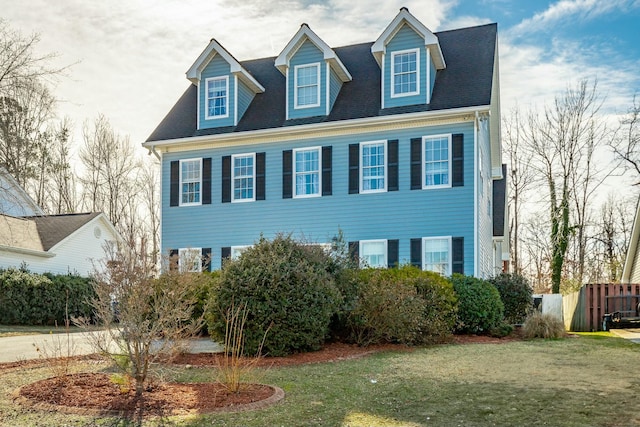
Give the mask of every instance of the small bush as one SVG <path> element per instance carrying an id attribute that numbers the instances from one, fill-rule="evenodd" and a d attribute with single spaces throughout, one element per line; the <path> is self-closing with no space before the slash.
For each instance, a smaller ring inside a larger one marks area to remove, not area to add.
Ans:
<path id="1" fill-rule="evenodd" d="M 298 352 L 317 350 L 321 347 L 329 333 L 329 323 L 340 304 L 340 296 L 332 276 L 327 270 L 331 258 L 321 247 L 306 245 L 295 241 L 289 236 L 279 235 L 271 241 L 262 238 L 253 246 L 249 248 L 236 260 L 230 260 L 225 263 L 220 274 L 220 282 L 211 298 L 207 310 L 207 322 L 210 332 L 214 338 L 221 340 L 225 338 L 225 326 L 224 315 L 230 307 L 246 306 L 248 314 L 244 331 L 245 343 L 244 354 L 254 356 L 259 349 L 266 331 L 269 330 L 262 348 L 266 355 L 282 356 Z"/>
<path id="2" fill-rule="evenodd" d="M 523 275 L 503 273 L 488 280 L 497 288 L 504 306 L 504 315 L 506 323 L 515 324 L 520 324 L 524 322 L 533 303 L 533 297 L 532 299 L 533 290 L 528 280 Z"/>
<path id="3" fill-rule="evenodd" d="M 92 310 L 89 302 L 94 295 L 90 279 L 72 275 L 37 274 L 15 269 L 0 270 L 0 323 L 26 325 L 64 325 L 67 311 L 70 317 L 90 317 Z"/>
<path id="4" fill-rule="evenodd" d="M 522 331 L 523 337 L 528 339 L 537 338 L 563 338 L 566 334 L 565 328 L 563 322 L 555 316 L 535 311 L 527 317 L 522 327 Z"/>
<path id="5" fill-rule="evenodd" d="M 489 332 L 500 325 L 503 319 L 504 307 L 497 289 L 490 283 L 484 280 L 469 276 L 454 274 L 451 278 L 456 293 L 458 297 L 458 322 L 457 331 L 462 333 L 485 334 Z"/>

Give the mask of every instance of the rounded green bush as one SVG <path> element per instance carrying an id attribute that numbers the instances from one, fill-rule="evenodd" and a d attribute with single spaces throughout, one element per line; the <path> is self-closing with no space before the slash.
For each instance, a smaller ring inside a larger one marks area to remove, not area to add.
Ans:
<path id="1" fill-rule="evenodd" d="M 492 284 L 487 281 L 470 276 L 466 276 L 459 274 L 453 274 L 451 277 L 454 289 L 458 297 L 458 322 L 457 331 L 463 333 L 483 334 L 490 333 L 491 330 L 501 325 L 503 319 L 504 307 L 498 291 Z"/>
<path id="2" fill-rule="evenodd" d="M 280 356 L 319 349 L 328 335 L 330 320 L 340 304 L 340 295 L 327 268 L 329 255 L 324 252 L 322 248 L 297 242 L 289 236 L 278 235 L 272 241 L 262 238 L 253 246 L 247 249 L 238 259 L 225 262 L 219 276 L 219 286 L 214 287 L 207 310 L 207 320 L 209 331 L 215 339 L 224 340 L 226 323 L 225 317 L 228 310 L 246 306 L 247 318 L 244 328 L 244 354 L 254 356 L 261 349 L 263 355 Z"/>
<path id="3" fill-rule="evenodd" d="M 517 274 L 502 273 L 488 280 L 497 288 L 504 306 L 504 317 L 506 322 L 510 324 L 519 324 L 523 323 L 533 305 L 533 290 L 529 282 L 524 276 Z"/>

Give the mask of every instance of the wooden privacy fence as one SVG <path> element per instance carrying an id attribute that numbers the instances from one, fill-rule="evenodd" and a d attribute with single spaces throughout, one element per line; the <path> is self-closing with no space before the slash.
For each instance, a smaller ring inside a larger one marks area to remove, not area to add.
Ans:
<path id="1" fill-rule="evenodd" d="M 578 291 L 563 297 L 563 308 L 565 325 L 569 331 L 583 332 L 596 331 L 602 330 L 602 323 L 606 308 L 607 297 L 609 297 L 609 311 L 624 310 L 627 304 L 637 303 L 640 292 L 640 284 L 609 284 L 586 284 Z M 617 307 L 618 304 L 623 304 L 625 307 Z"/>

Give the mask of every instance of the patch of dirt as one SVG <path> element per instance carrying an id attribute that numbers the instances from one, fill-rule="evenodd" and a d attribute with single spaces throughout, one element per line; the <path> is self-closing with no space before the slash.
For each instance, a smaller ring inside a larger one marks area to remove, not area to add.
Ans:
<path id="1" fill-rule="evenodd" d="M 276 387 L 257 384 L 246 385 L 239 393 L 230 393 L 219 383 L 174 383 L 152 384 L 141 400 L 136 400 L 134 390 L 123 391 L 119 385 L 110 380 L 110 375 L 102 373 L 82 373 L 42 380 L 24 386 L 15 393 L 16 401 L 25 405 L 42 409 L 84 414 L 140 414 L 157 416 L 222 411 L 236 411 L 258 409 L 277 402 L 284 397 L 284 392 Z M 318 352 L 301 353 L 285 357 L 270 357 L 257 359 L 257 366 L 266 367 L 277 367 L 316 363 L 335 362 L 363 357 L 380 351 L 412 351 L 411 347 L 393 344 L 388 344 L 365 347 L 341 343 L 331 343 Z M 173 363 L 193 366 L 216 367 L 220 362 L 221 354 L 207 353 L 180 355 Z M 516 335 L 503 338 L 469 335 L 457 335 L 452 338 L 453 344 L 492 344 L 512 342 L 521 339 Z M 43 364 L 42 359 L 8 364 L 0 364 L 0 371 L 16 369 Z M 252 363 L 252 359 L 247 359 L 247 363 Z"/>

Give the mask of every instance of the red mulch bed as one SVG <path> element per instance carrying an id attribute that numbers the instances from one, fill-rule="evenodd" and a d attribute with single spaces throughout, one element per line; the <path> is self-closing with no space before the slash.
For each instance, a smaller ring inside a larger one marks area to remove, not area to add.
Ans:
<path id="1" fill-rule="evenodd" d="M 284 397 L 282 390 L 276 387 L 256 384 L 248 385 L 238 393 L 230 393 L 219 383 L 172 383 L 152 384 L 141 399 L 136 400 L 134 390 L 122 391 L 119 385 L 111 381 L 109 374 L 99 373 L 83 373 L 59 377 L 50 378 L 23 386 L 16 393 L 16 400 L 30 407 L 77 413 L 103 414 L 148 415 L 162 415 L 257 409 L 276 402 Z M 340 343 L 333 343 L 316 352 L 302 353 L 286 357 L 260 358 L 256 366 L 269 367 L 276 367 L 339 361 L 363 357 L 379 351 L 412 351 L 410 347 L 391 344 L 362 347 Z M 203 366 L 218 366 L 220 355 L 209 353 L 181 355 L 173 362 L 180 365 Z M 501 338 L 467 335 L 456 335 L 451 341 L 455 344 L 497 344 L 515 341 L 520 339 L 517 335 Z M 42 360 L 0 365 L 0 372 L 36 364 L 43 364 Z"/>

